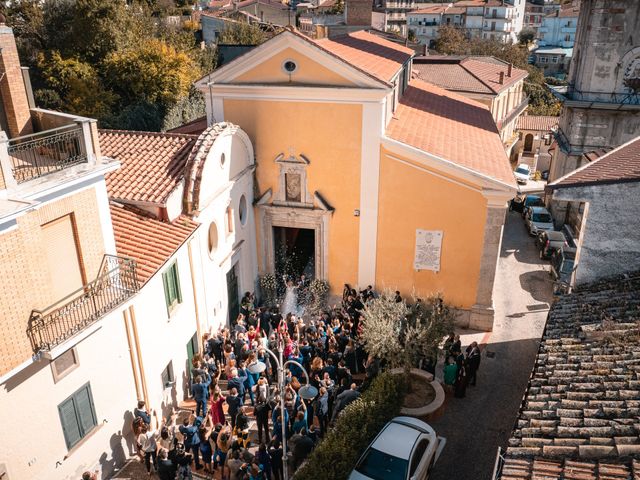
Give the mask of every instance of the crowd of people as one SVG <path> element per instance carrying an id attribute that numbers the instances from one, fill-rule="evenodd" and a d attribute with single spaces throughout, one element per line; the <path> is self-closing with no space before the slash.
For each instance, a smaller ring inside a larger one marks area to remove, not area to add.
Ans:
<path id="1" fill-rule="evenodd" d="M 445 341 L 443 349 L 445 356 L 445 363 L 443 369 L 443 378 L 445 386 L 449 392 L 452 392 L 456 398 L 464 398 L 466 394 L 466 390 L 467 386 L 475 386 L 477 374 L 480 364 L 481 356 L 481 352 L 477 342 L 473 342 L 466 348 L 463 354 L 460 336 L 452 333 Z"/>
<path id="2" fill-rule="evenodd" d="M 223 480 L 278 480 L 283 478 L 283 470 L 296 471 L 343 410 L 360 396 L 381 368 L 376 358 L 369 358 L 357 339 L 362 327 L 361 316 L 366 304 L 377 296 L 370 286 L 360 292 L 345 284 L 342 302 L 315 318 L 303 320 L 298 314 L 304 307 L 298 299 L 308 295 L 304 278 L 296 283 L 288 282 L 288 294 L 300 291 L 284 308 L 256 306 L 253 295 L 248 292 L 242 298 L 239 316 L 231 327 L 204 334 L 202 353 L 194 356 L 191 374 L 191 395 L 196 404 L 195 410 L 177 424 L 177 413 L 161 421 L 140 402 L 134 413 L 137 425 L 139 452 L 150 475 L 154 470 L 162 480 L 190 479 L 194 468 L 209 474 L 219 470 Z M 466 358 L 461 352 L 459 337 L 449 337 L 444 350 L 450 354 L 444 372 L 446 384 L 453 377 L 457 396 L 471 380 L 475 385 L 475 372 L 479 363 L 479 350 L 476 345 L 467 350 Z M 280 349 L 287 367 L 284 371 L 284 389 L 278 387 L 278 366 L 266 349 L 276 352 Z M 319 392 L 314 399 L 301 398 L 300 388 L 307 380 L 302 368 L 308 373 L 308 383 Z M 257 439 L 249 435 L 250 421 L 256 421 Z M 434 370 L 436 361 L 429 361 L 424 368 Z M 285 441 L 289 455 L 283 459 L 283 445 Z M 279 407 L 284 397 L 284 415 Z M 264 368 L 252 368 L 262 361 Z M 226 380 L 226 389 L 220 383 Z"/>

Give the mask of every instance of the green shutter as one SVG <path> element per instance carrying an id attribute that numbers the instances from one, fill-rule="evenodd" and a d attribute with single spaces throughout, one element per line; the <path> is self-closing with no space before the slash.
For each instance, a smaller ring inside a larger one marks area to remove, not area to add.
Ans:
<path id="1" fill-rule="evenodd" d="M 182 298 L 180 284 L 178 270 L 177 261 L 173 266 L 175 274 L 175 282 L 176 296 L 178 303 L 182 303 Z"/>
<path id="2" fill-rule="evenodd" d="M 169 288 L 168 282 L 169 280 L 167 272 L 163 272 L 165 273 L 162 273 L 162 278 L 164 289 L 166 306 L 168 315 L 169 315 L 170 311 L 171 302 Z"/>
<path id="3" fill-rule="evenodd" d="M 76 410 L 74 404 L 73 397 L 68 399 L 58 406 L 60 418 L 66 443 L 68 449 L 70 449 L 79 442 L 82 437 L 76 414 Z"/>
<path id="4" fill-rule="evenodd" d="M 81 430 L 83 436 L 87 435 L 96 425 L 96 416 L 91 394 L 90 386 L 87 384 L 86 386 L 74 394 L 74 399 Z"/>

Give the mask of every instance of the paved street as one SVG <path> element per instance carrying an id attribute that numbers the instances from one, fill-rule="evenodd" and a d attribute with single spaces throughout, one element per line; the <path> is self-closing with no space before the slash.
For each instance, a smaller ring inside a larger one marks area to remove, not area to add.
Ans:
<path id="1" fill-rule="evenodd" d="M 532 238 L 528 236 L 519 213 L 508 212 L 494 292 L 496 312 L 495 328 L 488 338 L 478 376 L 478 386 L 468 388 L 464 399 L 448 398 L 443 415 L 430 422 L 438 434 L 447 438 L 447 445 L 432 475 L 432 480 L 489 480 L 492 474 L 498 446 L 505 446 L 513 426 L 533 363 L 551 299 L 551 285 L 548 262 L 540 260 Z M 463 330 L 459 332 L 462 337 L 463 348 L 473 341 L 487 336 Z"/>

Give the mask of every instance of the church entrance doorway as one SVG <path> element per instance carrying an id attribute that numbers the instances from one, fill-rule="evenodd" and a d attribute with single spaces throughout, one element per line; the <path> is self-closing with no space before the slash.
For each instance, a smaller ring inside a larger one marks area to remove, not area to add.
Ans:
<path id="1" fill-rule="evenodd" d="M 316 269 L 315 261 L 316 257 L 316 251 L 315 241 L 316 233 L 314 229 L 273 226 L 273 240 L 275 267 L 276 274 L 280 276 L 287 276 L 296 281 L 304 274 L 308 280 L 315 277 Z"/>

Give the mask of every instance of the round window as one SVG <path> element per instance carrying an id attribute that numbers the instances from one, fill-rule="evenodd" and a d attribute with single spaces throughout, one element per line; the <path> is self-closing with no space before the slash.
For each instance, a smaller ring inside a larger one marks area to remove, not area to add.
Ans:
<path id="1" fill-rule="evenodd" d="M 222 153 L 220 159 L 220 165 L 223 166 L 224 166 L 226 159 L 225 153 Z"/>
<path id="2" fill-rule="evenodd" d="M 242 225 L 245 225 L 247 220 L 247 204 L 246 199 L 244 195 L 242 195 L 239 202 L 239 215 L 240 221 Z"/>
<path id="3" fill-rule="evenodd" d="M 214 254 L 218 246 L 218 231 L 217 226 L 214 221 L 210 225 L 208 235 L 208 245 L 209 253 Z"/>
<path id="4" fill-rule="evenodd" d="M 283 68 L 286 73 L 291 74 L 295 72 L 297 68 L 297 64 L 293 61 L 292 60 L 288 60 L 283 63 Z"/>

